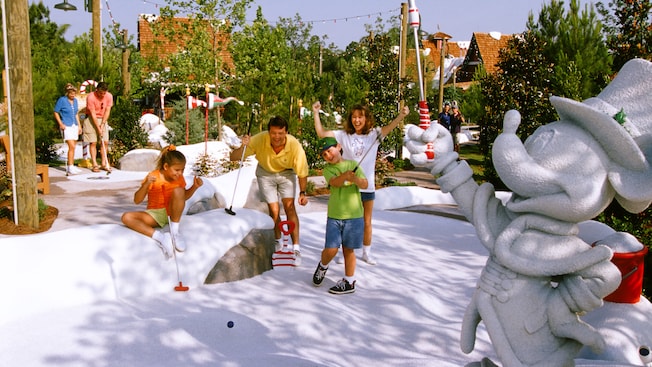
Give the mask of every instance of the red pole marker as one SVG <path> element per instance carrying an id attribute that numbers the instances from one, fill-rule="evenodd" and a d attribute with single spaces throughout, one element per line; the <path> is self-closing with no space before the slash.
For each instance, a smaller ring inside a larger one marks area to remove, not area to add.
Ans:
<path id="1" fill-rule="evenodd" d="M 277 251 L 272 254 L 272 264 L 273 268 L 277 269 L 286 268 L 290 268 L 294 267 L 295 263 L 294 253 L 289 247 L 287 242 L 288 238 L 295 228 L 295 223 L 288 220 L 279 222 L 278 226 L 282 234 L 283 242 L 283 246 L 281 250 Z"/>
<path id="2" fill-rule="evenodd" d="M 419 126 L 424 130 L 429 128 L 430 124 L 430 117 L 423 84 L 423 76 L 422 72 L 419 48 L 419 39 L 420 17 L 418 9 L 416 6 L 415 0 L 409 0 L 408 3 L 409 10 L 408 19 L 409 26 L 413 29 L 415 43 L 416 57 L 420 95 L 419 106 L 419 111 L 420 121 Z M 426 147 L 426 156 L 428 160 L 434 159 L 434 146 L 432 143 L 428 143 Z"/>
<path id="3" fill-rule="evenodd" d="M 430 121 L 429 109 L 426 101 L 419 101 L 419 127 L 425 130 L 430 127 Z M 432 160 L 435 156 L 434 151 L 434 147 L 433 143 L 427 143 L 425 153 L 428 160 Z"/>

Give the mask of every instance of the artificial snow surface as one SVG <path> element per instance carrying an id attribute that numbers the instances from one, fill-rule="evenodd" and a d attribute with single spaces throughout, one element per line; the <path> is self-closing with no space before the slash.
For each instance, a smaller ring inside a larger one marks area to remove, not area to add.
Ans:
<path id="1" fill-rule="evenodd" d="M 448 194 L 417 187 L 386 188 L 377 192 L 373 221 L 374 235 L 373 254 L 380 263 L 374 267 L 358 259 L 355 294 L 333 295 L 327 291 L 344 274 L 344 264 L 331 263 L 322 287 L 312 286 L 312 275 L 323 247 L 326 213 L 299 208 L 303 264 L 296 268 L 269 271 L 250 279 L 206 286 L 202 282 L 216 261 L 255 228 L 272 228 L 271 218 L 259 211 L 243 208 L 253 176 L 253 166 L 242 170 L 234 203 L 235 216 L 228 215 L 222 208 L 184 217 L 180 227 L 189 249 L 178 257 L 182 281 L 191 291 L 177 293 L 172 288 L 178 284 L 174 260 L 165 261 L 154 241 L 125 228 L 122 224 L 105 224 L 25 236 L 1 237 L 0 278 L 5 281 L 0 311 L 0 366 L 61 366 L 72 367 L 137 366 L 463 366 L 486 357 L 498 362 L 482 323 L 479 329 L 474 352 L 468 355 L 461 353 L 459 343 L 462 318 L 487 255 L 470 223 L 440 216 L 392 210 L 413 205 L 454 203 Z M 230 203 L 237 178 L 236 171 L 208 180 L 196 196 L 215 195 Z M 619 323 L 623 335 L 636 335 L 639 343 L 650 342 L 649 302 L 630 307 L 649 319 Z M 111 180 L 142 179 L 143 173 L 132 174 L 115 171 Z M 577 359 L 577 366 L 624 365 L 616 363 Z M 616 307 L 618 316 L 626 315 L 627 305 Z M 70 179 L 85 179 L 74 175 Z"/>

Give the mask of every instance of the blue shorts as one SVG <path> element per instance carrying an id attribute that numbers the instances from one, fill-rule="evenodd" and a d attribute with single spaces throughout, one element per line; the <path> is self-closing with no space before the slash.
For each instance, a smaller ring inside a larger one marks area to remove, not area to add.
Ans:
<path id="1" fill-rule="evenodd" d="M 371 201 L 375 200 L 375 192 L 361 192 L 361 201 L 363 202 L 367 201 Z"/>
<path id="2" fill-rule="evenodd" d="M 325 241 L 325 248 L 339 248 L 340 246 L 351 249 L 358 249 L 362 248 L 364 228 L 364 218 L 358 218 L 342 220 L 330 218 L 327 218 Z"/>

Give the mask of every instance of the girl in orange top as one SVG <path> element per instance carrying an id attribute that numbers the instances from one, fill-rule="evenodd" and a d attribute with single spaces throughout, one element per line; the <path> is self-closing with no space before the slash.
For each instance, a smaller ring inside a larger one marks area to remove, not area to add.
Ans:
<path id="1" fill-rule="evenodd" d="M 173 255 L 172 236 L 174 239 L 174 249 L 180 252 L 184 251 L 186 247 L 179 233 L 179 222 L 186 202 L 203 183 L 202 178 L 194 177 L 192 186 L 186 190 L 186 182 L 183 176 L 186 162 L 185 156 L 171 145 L 163 149 L 157 163 L 157 169 L 149 173 L 134 196 L 134 203 L 139 204 L 147 197 L 147 210 L 143 211 L 125 212 L 122 217 L 122 221 L 127 227 L 156 240 L 167 260 Z M 154 228 L 161 228 L 168 224 L 168 217 L 170 231 L 165 233 Z"/>

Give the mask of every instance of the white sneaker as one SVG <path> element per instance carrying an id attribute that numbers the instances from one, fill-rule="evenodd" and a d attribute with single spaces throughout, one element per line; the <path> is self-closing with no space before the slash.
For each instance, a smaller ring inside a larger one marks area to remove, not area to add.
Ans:
<path id="1" fill-rule="evenodd" d="M 276 242 L 275 245 L 275 252 L 279 252 L 283 250 L 284 245 L 283 243 L 279 241 L 274 241 Z"/>
<path id="2" fill-rule="evenodd" d="M 177 252 L 183 252 L 185 251 L 187 247 L 184 240 L 182 239 L 180 234 L 176 234 L 178 235 L 175 235 L 173 240 L 174 247 Z"/>
<path id="3" fill-rule="evenodd" d="M 297 267 L 301 265 L 302 261 L 301 254 L 299 250 L 295 250 L 297 251 L 294 251 L 294 266 Z"/>
<path id="4" fill-rule="evenodd" d="M 83 171 L 75 166 L 71 166 L 73 167 L 70 167 L 69 172 L 73 174 L 79 174 L 83 172 Z"/>
<path id="5" fill-rule="evenodd" d="M 169 233 L 165 232 L 164 234 L 163 232 L 164 239 L 163 243 L 159 242 L 157 242 L 158 245 L 161 249 L 165 258 L 165 260 L 169 260 L 172 256 L 173 252 L 173 248 L 171 235 Z"/>
<path id="6" fill-rule="evenodd" d="M 377 263 L 375 259 L 371 257 L 366 253 L 363 253 L 362 260 L 371 265 L 376 265 Z"/>
<path id="7" fill-rule="evenodd" d="M 343 264 L 344 262 L 343 256 L 337 255 L 336 254 L 335 261 L 338 264 Z"/>

